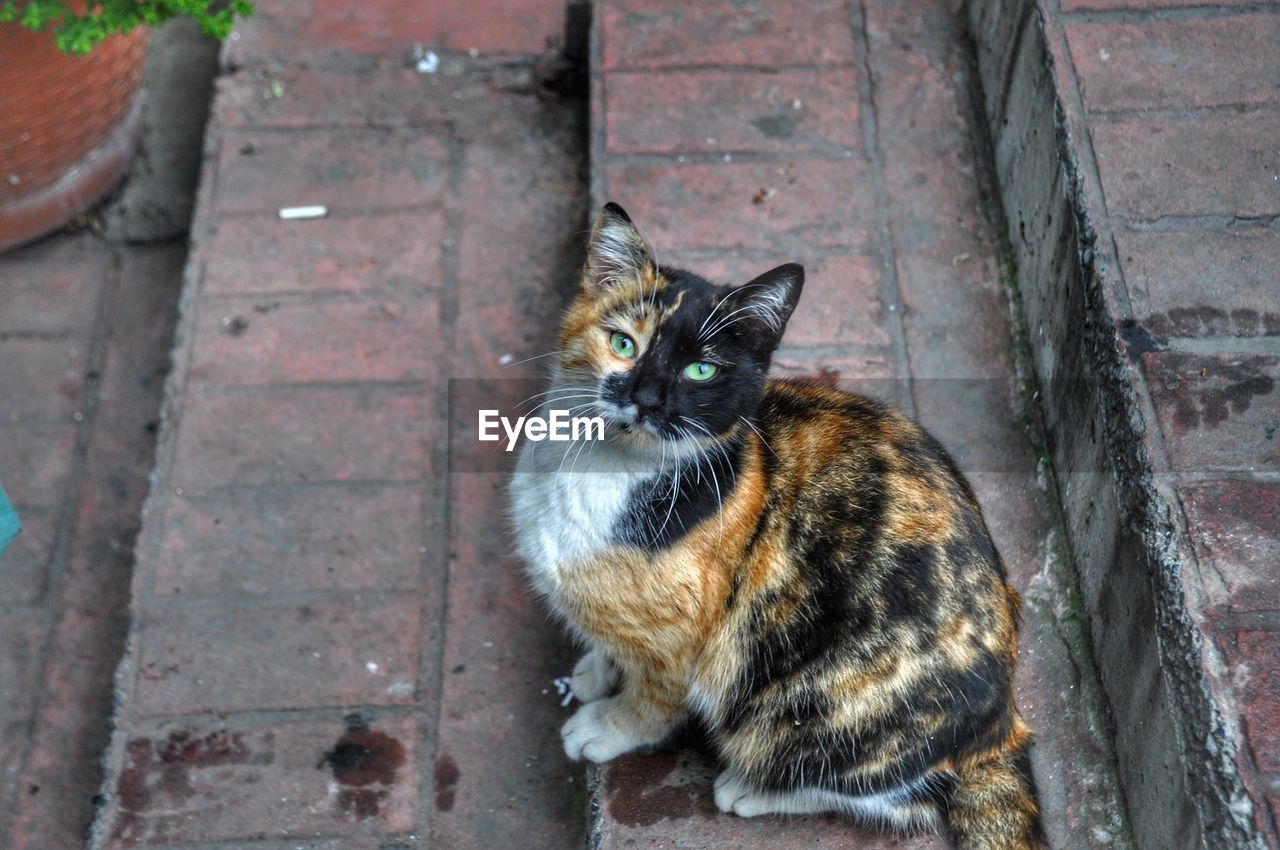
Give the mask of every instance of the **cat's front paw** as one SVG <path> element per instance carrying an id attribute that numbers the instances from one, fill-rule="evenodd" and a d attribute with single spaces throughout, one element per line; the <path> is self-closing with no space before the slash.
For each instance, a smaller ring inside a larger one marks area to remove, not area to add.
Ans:
<path id="1" fill-rule="evenodd" d="M 726 769 L 716 779 L 714 785 L 714 800 L 717 807 L 722 813 L 735 813 L 735 806 L 738 802 L 755 794 L 755 791 L 736 770 Z"/>
<path id="2" fill-rule="evenodd" d="M 641 738 L 617 723 L 609 709 L 616 704 L 616 698 L 604 698 L 585 704 L 564 725 L 561 732 L 565 751 L 569 758 L 575 760 L 586 759 L 596 763 L 602 763 L 635 749 L 645 743 Z"/>
<path id="3" fill-rule="evenodd" d="M 585 704 L 604 698 L 614 691 L 620 679 L 620 672 L 601 651 L 593 649 L 585 655 L 577 662 L 572 675 L 570 687 L 575 697 Z"/>

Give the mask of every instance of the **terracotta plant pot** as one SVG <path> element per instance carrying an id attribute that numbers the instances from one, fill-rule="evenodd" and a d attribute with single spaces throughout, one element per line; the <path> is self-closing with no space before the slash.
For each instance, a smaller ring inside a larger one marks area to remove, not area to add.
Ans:
<path id="1" fill-rule="evenodd" d="M 135 140 L 142 105 L 138 92 L 149 31 L 144 26 L 127 35 L 110 37 L 86 56 L 65 55 L 54 46 L 51 34 L 30 32 L 14 23 L 0 25 L 0 250 L 29 241 L 56 228 L 92 207 L 116 184 L 125 171 Z"/>

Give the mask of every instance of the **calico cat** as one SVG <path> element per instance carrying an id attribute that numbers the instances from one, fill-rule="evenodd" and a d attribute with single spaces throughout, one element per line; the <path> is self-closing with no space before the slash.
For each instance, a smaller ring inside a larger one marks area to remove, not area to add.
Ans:
<path id="1" fill-rule="evenodd" d="M 944 825 L 961 850 L 1046 848 L 1027 751 L 1031 736 L 1014 703 L 1012 688 L 1019 604 L 970 487 L 945 450 L 914 422 L 874 401 L 820 386 L 767 378 L 770 361 L 802 291 L 803 268 L 789 263 L 734 289 L 658 264 L 623 209 L 610 203 L 594 223 L 578 294 L 564 320 L 554 378 L 544 406 L 601 416 L 608 425 L 603 442 L 526 442 L 511 484 L 518 548 L 535 586 L 590 649 L 573 670 L 572 690 L 584 704 L 561 730 L 567 755 L 599 762 L 665 739 L 690 711 L 701 718 L 725 766 L 713 791 L 718 808 L 744 816 L 835 811 L 892 828 L 910 830 Z"/>

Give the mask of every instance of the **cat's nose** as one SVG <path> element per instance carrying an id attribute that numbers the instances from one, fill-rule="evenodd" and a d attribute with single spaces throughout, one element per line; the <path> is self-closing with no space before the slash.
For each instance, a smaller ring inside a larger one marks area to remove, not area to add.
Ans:
<path id="1" fill-rule="evenodd" d="M 652 386 L 641 386 L 636 389 L 633 395 L 633 400 L 637 408 L 638 417 L 642 418 L 647 413 L 651 412 L 660 406 L 662 399 L 657 389 Z"/>

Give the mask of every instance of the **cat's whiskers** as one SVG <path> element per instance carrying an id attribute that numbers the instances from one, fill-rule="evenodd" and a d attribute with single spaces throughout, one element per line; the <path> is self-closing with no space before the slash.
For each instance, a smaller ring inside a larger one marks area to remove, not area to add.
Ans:
<path id="1" fill-rule="evenodd" d="M 677 458 L 674 476 L 672 482 L 670 503 L 666 517 L 658 531 L 655 539 L 660 538 L 670 520 L 675 508 L 679 495 L 679 489 L 681 478 L 681 467 Z"/>
<path id="2" fill-rule="evenodd" d="M 553 386 L 552 388 L 532 395 L 515 404 L 512 408 L 517 410 L 535 399 L 558 393 L 582 393 L 590 397 L 598 397 L 598 389 L 588 386 Z"/>
<path id="3" fill-rule="evenodd" d="M 720 308 L 731 300 L 726 297 L 716 303 L 704 318 L 698 329 L 698 338 L 702 339 L 702 333 L 712 318 Z M 748 284 L 739 288 L 739 291 L 746 291 L 753 288 L 763 288 L 763 284 Z"/>
<path id="4" fill-rule="evenodd" d="M 503 368 L 509 368 L 536 360 L 561 354 L 560 350 L 553 351 L 515 361 L 502 364 Z"/>
<path id="5" fill-rule="evenodd" d="M 564 464 L 575 443 L 586 443 L 591 441 L 584 437 L 576 439 L 570 439 L 570 445 L 565 447 L 556 473 L 557 477 L 562 473 Z M 578 409 L 585 408 L 589 408 L 595 405 L 595 401 L 581 403 L 570 408 L 566 412 L 572 416 Z"/>
<path id="6" fill-rule="evenodd" d="M 777 460 L 778 456 L 760 430 L 749 420 L 745 417 L 739 415 L 739 419 L 750 428 L 755 433 L 762 443 Z"/>
<path id="7" fill-rule="evenodd" d="M 720 327 L 704 333 L 708 323 L 720 308 L 730 301 L 730 298 L 724 298 L 716 304 L 704 319 L 698 330 L 698 339 L 702 342 L 720 331 Z M 763 318 L 772 325 L 775 323 L 775 316 L 762 311 L 759 305 L 750 303 L 742 306 L 718 320 L 721 325 L 725 319 L 744 311 L 750 311 Z M 771 290 L 770 286 L 763 284 L 748 284 L 741 287 L 736 291 L 739 293 L 748 291 L 752 289 L 762 289 Z"/>
<path id="8" fill-rule="evenodd" d="M 715 440 L 714 436 L 703 424 L 681 414 L 680 419 L 702 430 L 713 443 L 709 446 L 701 449 L 697 454 L 699 467 L 704 456 L 708 461 L 708 470 L 717 496 L 717 514 L 719 525 L 719 533 L 717 550 L 719 552 L 723 543 L 724 527 L 724 508 L 722 495 L 715 472 L 715 461 L 710 455 L 711 449 L 724 450 L 724 446 Z M 732 463 L 728 466 L 732 471 Z"/>
<path id="9" fill-rule="evenodd" d="M 699 335 L 698 339 L 705 342 L 713 337 L 739 314 L 750 312 L 755 309 L 748 305 L 739 307 L 719 318 L 715 324 Z"/>

